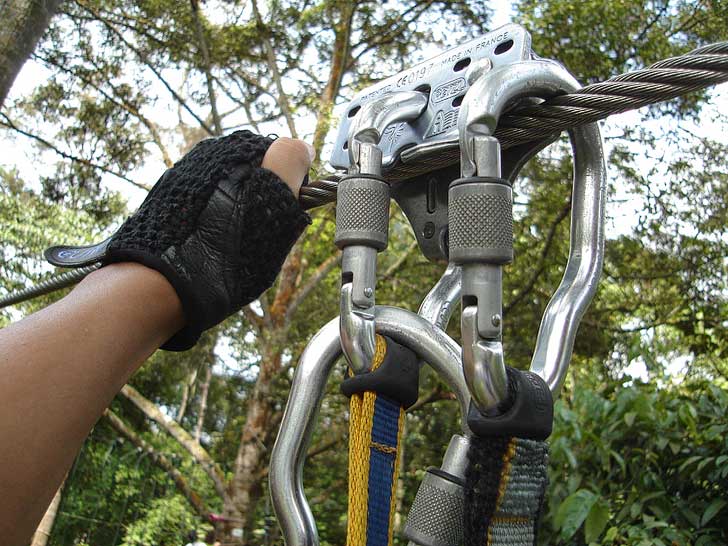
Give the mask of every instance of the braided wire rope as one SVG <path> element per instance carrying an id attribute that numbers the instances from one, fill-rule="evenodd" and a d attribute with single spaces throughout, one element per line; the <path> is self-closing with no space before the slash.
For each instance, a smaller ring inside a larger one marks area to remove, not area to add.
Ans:
<path id="1" fill-rule="evenodd" d="M 0 299 L 0 308 L 9 306 L 71 286 L 77 283 L 90 273 L 95 270 L 100 268 L 100 264 L 95 264 L 81 268 L 70 270 L 40 282 L 34 285 L 8 294 Z"/>
<path id="2" fill-rule="evenodd" d="M 695 49 L 686 54 L 662 60 L 646 68 L 619 75 L 605 81 L 586 86 L 575 92 L 554 97 L 539 104 L 518 107 L 501 118 L 495 134 L 504 150 L 526 142 L 548 138 L 570 128 L 594 122 L 619 113 L 675 98 L 690 92 L 728 81 L 728 42 L 720 42 Z M 418 158 L 417 164 L 407 163 L 405 154 L 401 162 L 385 175 L 391 183 L 456 163 L 460 159 L 457 142 L 447 149 L 440 149 L 437 156 Z M 341 175 L 332 175 L 325 179 L 313 181 L 301 191 L 301 201 L 304 207 L 313 208 L 336 200 L 336 182 Z"/>
<path id="3" fill-rule="evenodd" d="M 675 98 L 690 92 L 728 81 L 728 41 L 703 46 L 685 54 L 660 61 L 648 67 L 616 76 L 602 82 L 588 85 L 575 92 L 554 97 L 538 104 L 520 106 L 503 116 L 495 133 L 504 149 L 535 140 L 551 138 L 564 130 L 604 119 L 612 115 Z M 456 163 L 459 159 L 459 150 L 456 142 L 449 147 L 441 148 L 436 155 L 417 159 L 416 163 L 407 163 L 405 154 L 400 163 L 387 173 L 388 181 L 395 182 Z M 95 265 L 64 273 L 22 290 L 0 297 L 0 309 L 74 284 L 100 266 Z M 343 173 L 332 173 L 301 188 L 300 203 L 306 210 L 335 201 L 338 182 Z"/>

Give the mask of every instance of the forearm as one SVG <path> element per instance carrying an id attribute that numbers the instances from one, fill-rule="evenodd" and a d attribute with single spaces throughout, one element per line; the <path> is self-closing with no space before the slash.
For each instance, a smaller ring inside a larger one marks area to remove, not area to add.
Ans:
<path id="1" fill-rule="evenodd" d="M 12 545 L 26 543 L 92 426 L 122 386 L 146 358 L 183 325 L 183 315 L 179 300 L 169 283 L 157 272 L 137 264 L 125 263 L 108 266 L 90 275 L 63 300 L 29 317 L 0 331 L 0 462 L 0 535 Z"/>

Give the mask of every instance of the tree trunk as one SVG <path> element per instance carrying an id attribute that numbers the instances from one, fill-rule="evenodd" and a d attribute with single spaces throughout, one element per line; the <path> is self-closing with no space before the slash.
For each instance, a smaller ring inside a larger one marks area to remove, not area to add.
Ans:
<path id="1" fill-rule="evenodd" d="M 200 397 L 198 413 L 196 426 L 194 434 L 194 439 L 199 443 L 200 441 L 206 413 L 210 385 L 212 378 L 212 370 L 214 362 L 214 344 L 211 350 L 211 361 L 205 363 L 206 369 L 205 378 L 200 393 Z"/>
<path id="2" fill-rule="evenodd" d="M 0 11 L 2 23 L 0 27 L 0 107 L 1 107 L 18 73 L 48 26 L 52 16 L 57 10 L 62 0 L 0 0 Z"/>
<path id="3" fill-rule="evenodd" d="M 51 502 L 35 532 L 30 546 L 46 546 L 50 537 L 60 504 L 62 497 L 62 492 L 65 482 L 65 478 Z"/>
<path id="4" fill-rule="evenodd" d="M 334 26 L 335 38 L 332 61 L 328 80 L 320 99 L 316 125 L 313 138 L 313 145 L 316 152 L 316 160 L 320 159 L 320 154 L 331 125 L 331 116 L 336 98 L 340 90 L 350 46 L 350 38 L 352 26 L 352 20 L 357 6 L 353 3 L 348 5 L 344 2 L 340 15 L 340 21 Z"/>
<path id="5" fill-rule="evenodd" d="M 249 533 L 254 526 L 256 507 L 264 492 L 263 479 L 267 469 L 269 455 L 274 441 L 281 412 L 277 411 L 270 391 L 275 375 L 281 370 L 281 354 L 274 341 L 268 341 L 267 346 L 263 348 L 260 370 L 251 399 L 248 404 L 248 411 L 235 463 L 235 471 L 229 486 L 223 516 L 232 523 L 226 526 L 227 531 L 223 537 L 223 545 L 239 545 L 252 544 Z M 234 528 L 243 528 L 246 534 L 244 538 L 234 537 L 230 534 Z M 271 338 L 276 339 L 277 330 L 272 333 Z"/>
<path id="6" fill-rule="evenodd" d="M 250 535 L 250 527 L 246 527 L 247 522 L 244 514 L 238 511 L 232 497 L 228 496 L 224 499 L 223 514 L 224 519 L 219 525 L 217 531 L 217 537 L 220 542 L 221 546 L 240 546 L 245 544 L 253 538 Z"/>

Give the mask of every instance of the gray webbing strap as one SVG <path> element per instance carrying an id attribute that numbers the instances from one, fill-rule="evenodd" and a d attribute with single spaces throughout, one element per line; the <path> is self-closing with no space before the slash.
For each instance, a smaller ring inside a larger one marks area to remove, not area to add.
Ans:
<path id="1" fill-rule="evenodd" d="M 469 454 L 470 464 L 466 478 L 465 507 L 465 546 L 535 546 L 546 487 L 548 483 L 547 469 L 548 447 L 545 442 L 516 438 L 474 438 Z"/>

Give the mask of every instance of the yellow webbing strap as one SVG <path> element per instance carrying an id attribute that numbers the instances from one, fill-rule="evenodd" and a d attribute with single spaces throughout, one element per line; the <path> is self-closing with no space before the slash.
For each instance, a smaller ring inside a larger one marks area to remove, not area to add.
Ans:
<path id="1" fill-rule="evenodd" d="M 400 443 L 402 436 L 405 412 L 400 404 L 371 392 L 352 394 L 350 399 L 349 446 L 349 493 L 347 546 L 392 546 L 392 526 L 396 502 L 396 487 L 399 467 Z M 372 371 L 381 365 L 386 355 L 387 341 L 377 334 L 375 355 L 372 367 Z"/>

